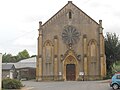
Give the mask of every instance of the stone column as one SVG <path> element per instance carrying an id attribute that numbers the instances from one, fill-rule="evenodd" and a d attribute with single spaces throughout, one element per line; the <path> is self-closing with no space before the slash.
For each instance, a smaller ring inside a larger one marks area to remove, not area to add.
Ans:
<path id="1" fill-rule="evenodd" d="M 85 55 L 84 60 L 84 75 L 87 76 L 88 74 L 88 65 L 87 62 L 88 64 L 87 58 Z"/>
<path id="2" fill-rule="evenodd" d="M 0 90 L 2 89 L 2 53 L 0 53 Z"/>
<path id="3" fill-rule="evenodd" d="M 57 80 L 58 78 L 58 39 L 56 35 L 54 38 L 54 80 Z"/>
<path id="4" fill-rule="evenodd" d="M 87 53 L 87 38 L 85 34 L 83 37 L 83 43 L 84 47 L 83 45 L 84 51 L 84 75 L 87 76 L 88 74 L 88 66 Z"/>
<path id="5" fill-rule="evenodd" d="M 39 22 L 39 27 L 38 32 L 39 30 L 38 43 L 38 55 L 36 65 L 37 66 L 36 69 L 36 79 L 37 81 L 41 81 L 42 79 L 42 46 L 43 48 L 42 39 L 42 22 Z"/>
<path id="6" fill-rule="evenodd" d="M 101 72 L 100 73 L 102 78 L 106 75 L 105 70 L 106 72 L 106 68 L 105 65 L 106 67 L 105 63 L 106 64 L 105 60 L 105 56 L 104 43 L 103 31 L 102 24 L 102 20 L 99 20 L 99 30 L 100 34 L 99 32 L 100 38 L 100 68 L 101 66 L 100 70 Z"/>
<path id="7" fill-rule="evenodd" d="M 106 60 L 105 51 L 105 47 L 104 36 L 102 42 L 103 40 L 103 46 L 104 58 L 104 76 L 106 76 Z"/>
<path id="8" fill-rule="evenodd" d="M 46 57 L 45 50 L 45 46 L 43 44 L 43 63 L 42 61 L 43 65 L 43 79 L 45 79 L 45 77 L 47 74 L 46 70 L 47 72 L 46 67 Z"/>

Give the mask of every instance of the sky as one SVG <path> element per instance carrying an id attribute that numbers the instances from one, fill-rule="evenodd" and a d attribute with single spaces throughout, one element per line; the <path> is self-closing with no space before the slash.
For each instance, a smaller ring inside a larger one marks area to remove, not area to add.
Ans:
<path id="1" fill-rule="evenodd" d="M 0 0 L 0 53 L 9 53 L 13 55 L 15 55 L 19 52 L 25 49 L 31 54 L 29 55 L 36 55 L 37 53 L 37 41 L 38 33 L 39 21 L 41 21 L 44 23 L 50 18 L 58 11 L 64 6 L 68 3 L 68 0 Z M 83 11 L 92 18 L 96 21 L 99 22 L 99 20 L 102 20 L 103 24 L 104 32 L 104 36 L 106 32 L 117 33 L 115 34 L 120 35 L 120 8 L 120 1 L 118 0 L 72 0 L 72 2 L 76 5 Z"/>

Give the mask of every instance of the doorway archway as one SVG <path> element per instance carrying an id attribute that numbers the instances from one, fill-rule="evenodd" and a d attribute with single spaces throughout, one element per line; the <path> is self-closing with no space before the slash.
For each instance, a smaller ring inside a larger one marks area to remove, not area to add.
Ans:
<path id="1" fill-rule="evenodd" d="M 78 61 L 73 52 L 71 51 L 70 50 L 67 56 L 66 56 L 63 62 L 63 78 L 66 82 L 66 80 L 69 81 L 73 81 L 77 80 L 79 76 L 78 69 Z"/>

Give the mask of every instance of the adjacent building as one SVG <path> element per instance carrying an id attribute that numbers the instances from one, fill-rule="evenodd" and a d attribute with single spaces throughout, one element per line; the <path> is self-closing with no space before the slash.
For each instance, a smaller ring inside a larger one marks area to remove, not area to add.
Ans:
<path id="1" fill-rule="evenodd" d="M 4 63 L 2 65 L 2 78 L 9 78 L 13 79 L 17 77 L 16 69 L 14 65 L 15 64 L 10 63 L 12 64 Z"/>
<path id="2" fill-rule="evenodd" d="M 2 63 L 2 78 L 9 78 L 13 79 L 26 80 L 35 79 L 36 77 L 36 57 L 31 57 L 31 58 L 20 60 L 19 62 L 13 63 Z"/>
<path id="3" fill-rule="evenodd" d="M 15 64 L 16 69 L 18 74 L 17 77 L 18 79 L 22 80 L 26 80 L 35 79 L 36 75 L 36 57 L 31 57 L 33 58 L 24 59 L 16 63 Z"/>

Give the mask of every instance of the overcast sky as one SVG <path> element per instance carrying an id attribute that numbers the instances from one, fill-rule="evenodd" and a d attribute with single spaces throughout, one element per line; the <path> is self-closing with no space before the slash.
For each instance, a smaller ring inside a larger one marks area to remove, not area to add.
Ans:
<path id="1" fill-rule="evenodd" d="M 30 54 L 30 55 L 37 54 L 37 42 L 39 21 L 45 22 L 59 10 L 65 5 L 68 3 L 68 0 L 0 0 L 0 53 L 10 53 L 14 55 L 15 55 L 20 51 L 27 49 Z M 118 0 L 73 0 L 72 2 L 76 5 L 86 13 L 92 18 L 96 21 L 97 21 L 98 23 L 101 18 L 103 21 L 104 33 L 109 32 L 114 32 L 120 35 L 120 1 Z"/>

